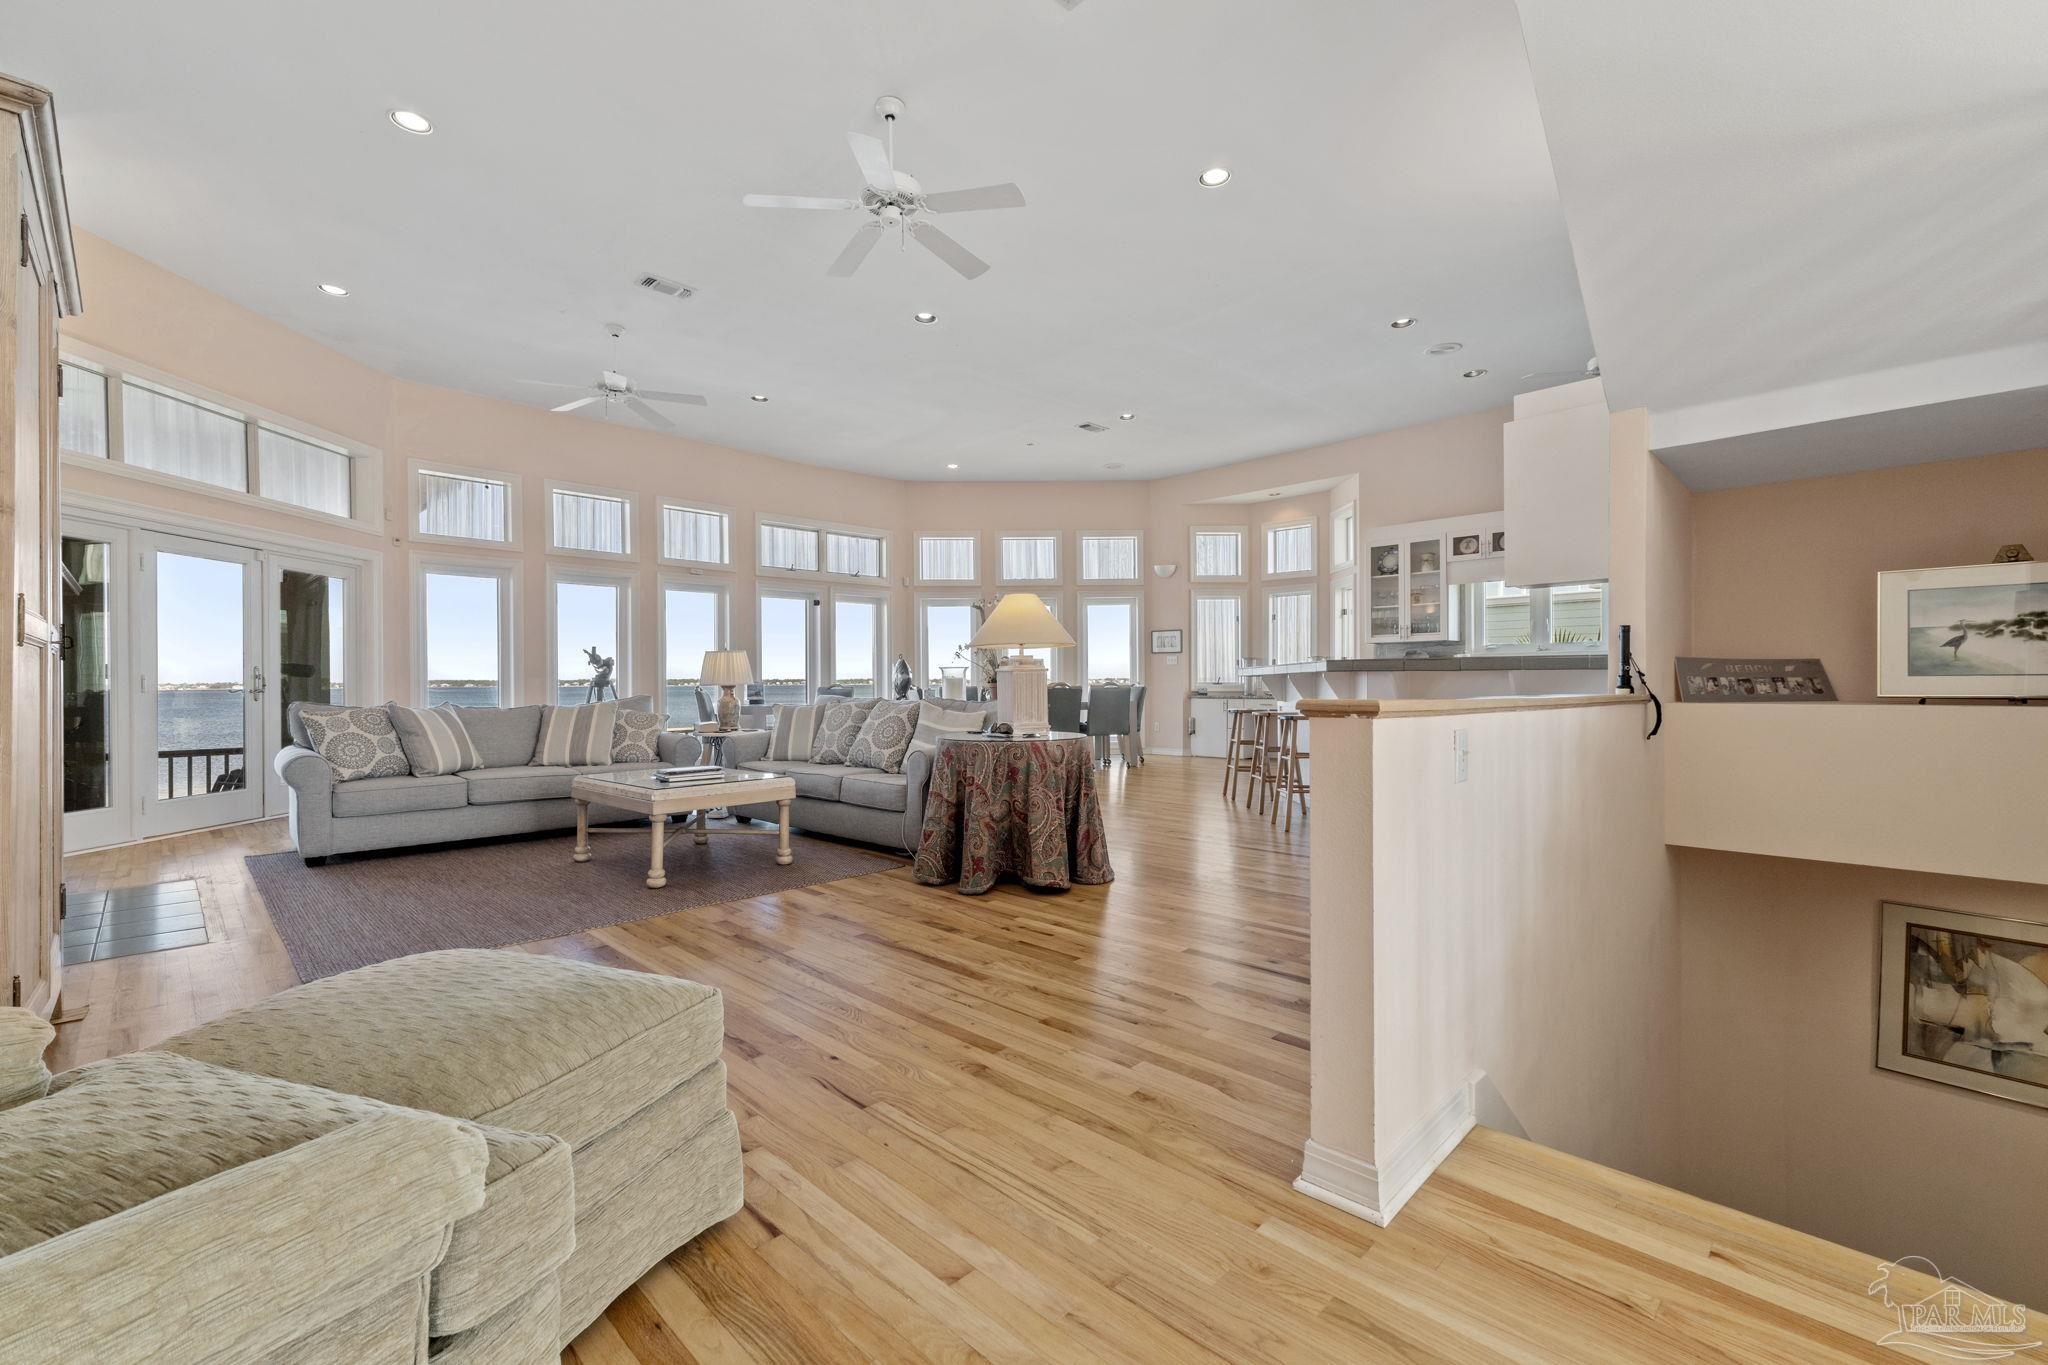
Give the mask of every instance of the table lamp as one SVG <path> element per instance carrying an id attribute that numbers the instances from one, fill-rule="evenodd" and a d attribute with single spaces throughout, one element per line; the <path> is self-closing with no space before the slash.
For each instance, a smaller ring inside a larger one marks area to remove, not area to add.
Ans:
<path id="1" fill-rule="evenodd" d="M 974 649 L 1068 647 L 1076 643 L 1037 595 L 1030 593 L 1005 594 L 969 643 Z M 1048 729 L 1046 664 L 1024 653 L 1005 655 L 999 664 L 997 722 L 1009 724 L 1016 735 L 1044 734 Z"/>
<path id="2" fill-rule="evenodd" d="M 722 687 L 722 693 L 717 703 L 717 727 L 724 732 L 739 728 L 739 704 L 734 689 L 751 683 L 753 678 L 749 656 L 745 650 L 713 650 L 706 652 L 700 671 L 700 682 Z"/>

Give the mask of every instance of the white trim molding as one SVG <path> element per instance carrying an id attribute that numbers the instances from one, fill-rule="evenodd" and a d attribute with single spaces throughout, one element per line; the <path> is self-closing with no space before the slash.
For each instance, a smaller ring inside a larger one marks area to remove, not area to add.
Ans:
<path id="1" fill-rule="evenodd" d="M 1393 1144 L 1385 1160 L 1376 1164 L 1356 1155 L 1329 1148 L 1311 1139 L 1304 1143 L 1303 1173 L 1294 1183 L 1295 1190 L 1381 1226 L 1386 1227 L 1475 1125 L 1475 1087 L 1480 1075 L 1476 1074 L 1444 1097 L 1435 1108 Z"/>

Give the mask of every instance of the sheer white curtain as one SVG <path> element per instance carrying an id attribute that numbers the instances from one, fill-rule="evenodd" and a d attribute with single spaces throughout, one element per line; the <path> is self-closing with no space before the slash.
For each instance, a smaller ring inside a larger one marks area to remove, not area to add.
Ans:
<path id="1" fill-rule="evenodd" d="M 258 427 L 258 472 L 260 494 L 265 498 L 345 517 L 351 514 L 351 459 L 345 453 L 265 427 Z"/>
<path id="2" fill-rule="evenodd" d="M 1197 531 L 1194 538 L 1194 559 L 1193 576 L 1200 578 L 1240 578 L 1244 572 L 1243 551 L 1244 533 L 1240 531 Z"/>
<path id="3" fill-rule="evenodd" d="M 818 532 L 813 529 L 762 522 L 759 531 L 759 566 L 765 568 L 815 573 L 819 566 Z"/>
<path id="4" fill-rule="evenodd" d="M 1193 628 L 1193 682 L 1198 685 L 1228 685 L 1242 682 L 1238 661 L 1243 655 L 1243 608 L 1240 598 L 1230 596 L 1196 598 Z"/>
<path id="5" fill-rule="evenodd" d="M 1314 571 L 1313 524 L 1269 527 L 1265 532 L 1266 548 L 1266 573 L 1277 574 Z"/>
<path id="6" fill-rule="evenodd" d="M 1080 578 L 1085 581 L 1128 581 L 1138 578 L 1138 539 L 1134 536 L 1111 536 L 1085 535 L 1080 538 Z"/>
<path id="7" fill-rule="evenodd" d="M 622 499 L 558 489 L 553 492 L 553 513 L 554 547 L 558 549 L 617 554 L 627 553 L 628 504 Z"/>
<path id="8" fill-rule="evenodd" d="M 882 542 L 881 537 L 828 531 L 825 536 L 826 572 L 879 579 L 882 575 Z"/>
<path id="9" fill-rule="evenodd" d="M 975 539 L 971 537 L 921 537 L 918 542 L 919 576 L 923 581 L 973 581 L 975 577 Z"/>
<path id="10" fill-rule="evenodd" d="M 59 403 L 59 446 L 62 451 L 103 458 L 107 455 L 107 379 L 99 373 L 66 363 L 61 365 L 63 393 Z"/>
<path id="11" fill-rule="evenodd" d="M 1001 572 L 1004 582 L 1055 582 L 1058 578 L 1058 538 L 1051 536 L 1035 537 L 1004 537 L 1001 541 Z"/>
<path id="12" fill-rule="evenodd" d="M 1269 598 L 1269 614 L 1271 662 L 1278 664 L 1307 661 L 1312 655 L 1314 622 L 1313 595 L 1308 589 L 1296 592 L 1276 593 Z"/>
<path id="13" fill-rule="evenodd" d="M 728 538 L 729 517 L 722 513 L 671 505 L 662 507 L 662 556 L 668 559 L 720 564 L 729 563 Z"/>
<path id="14" fill-rule="evenodd" d="M 130 381 L 123 385 L 123 460 L 129 464 L 238 491 L 248 491 L 248 467 L 245 421 L 194 401 L 176 397 Z"/>
<path id="15" fill-rule="evenodd" d="M 418 531 L 423 534 L 499 542 L 508 540 L 508 486 L 499 481 L 428 472 L 419 473 L 420 499 Z"/>

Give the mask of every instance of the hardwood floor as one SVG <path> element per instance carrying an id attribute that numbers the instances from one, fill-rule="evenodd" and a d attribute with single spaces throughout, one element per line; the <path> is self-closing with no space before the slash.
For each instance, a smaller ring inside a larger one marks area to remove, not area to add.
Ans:
<path id="1" fill-rule="evenodd" d="M 1866 1292 L 1873 1259 L 1506 1136 L 1477 1129 L 1386 1231 L 1293 1192 L 1306 1122 L 1306 827 L 1290 834 L 1219 798 L 1216 763 L 1155 757 L 1142 771 L 1104 776 L 1115 885 L 1046 896 L 1010 886 L 976 899 L 914 884 L 906 870 L 667 916 L 534 947 L 709 982 L 725 992 L 731 1093 L 746 1145 L 747 1207 L 652 1270 L 564 1353 L 572 1365 L 654 1365 L 658 1362 L 1079 1361 L 1896 1360 L 1873 1341 L 1897 1323 Z M 54 1068 L 133 1049 L 292 983 L 293 975 L 241 860 L 287 844 L 279 821 L 72 857 L 66 872 L 77 889 L 192 877 L 202 883 L 211 944 L 66 969 L 65 1002 L 88 1013 L 59 1031 Z"/>

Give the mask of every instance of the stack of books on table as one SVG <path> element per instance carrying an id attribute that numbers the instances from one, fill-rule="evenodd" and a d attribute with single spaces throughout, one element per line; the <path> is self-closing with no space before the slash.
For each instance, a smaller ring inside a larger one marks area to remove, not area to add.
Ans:
<path id="1" fill-rule="evenodd" d="M 728 780 L 729 774 L 721 767 L 713 765 L 692 765 L 686 766 L 663 768 L 656 771 L 655 776 L 657 781 L 667 785 L 714 785 Z"/>

